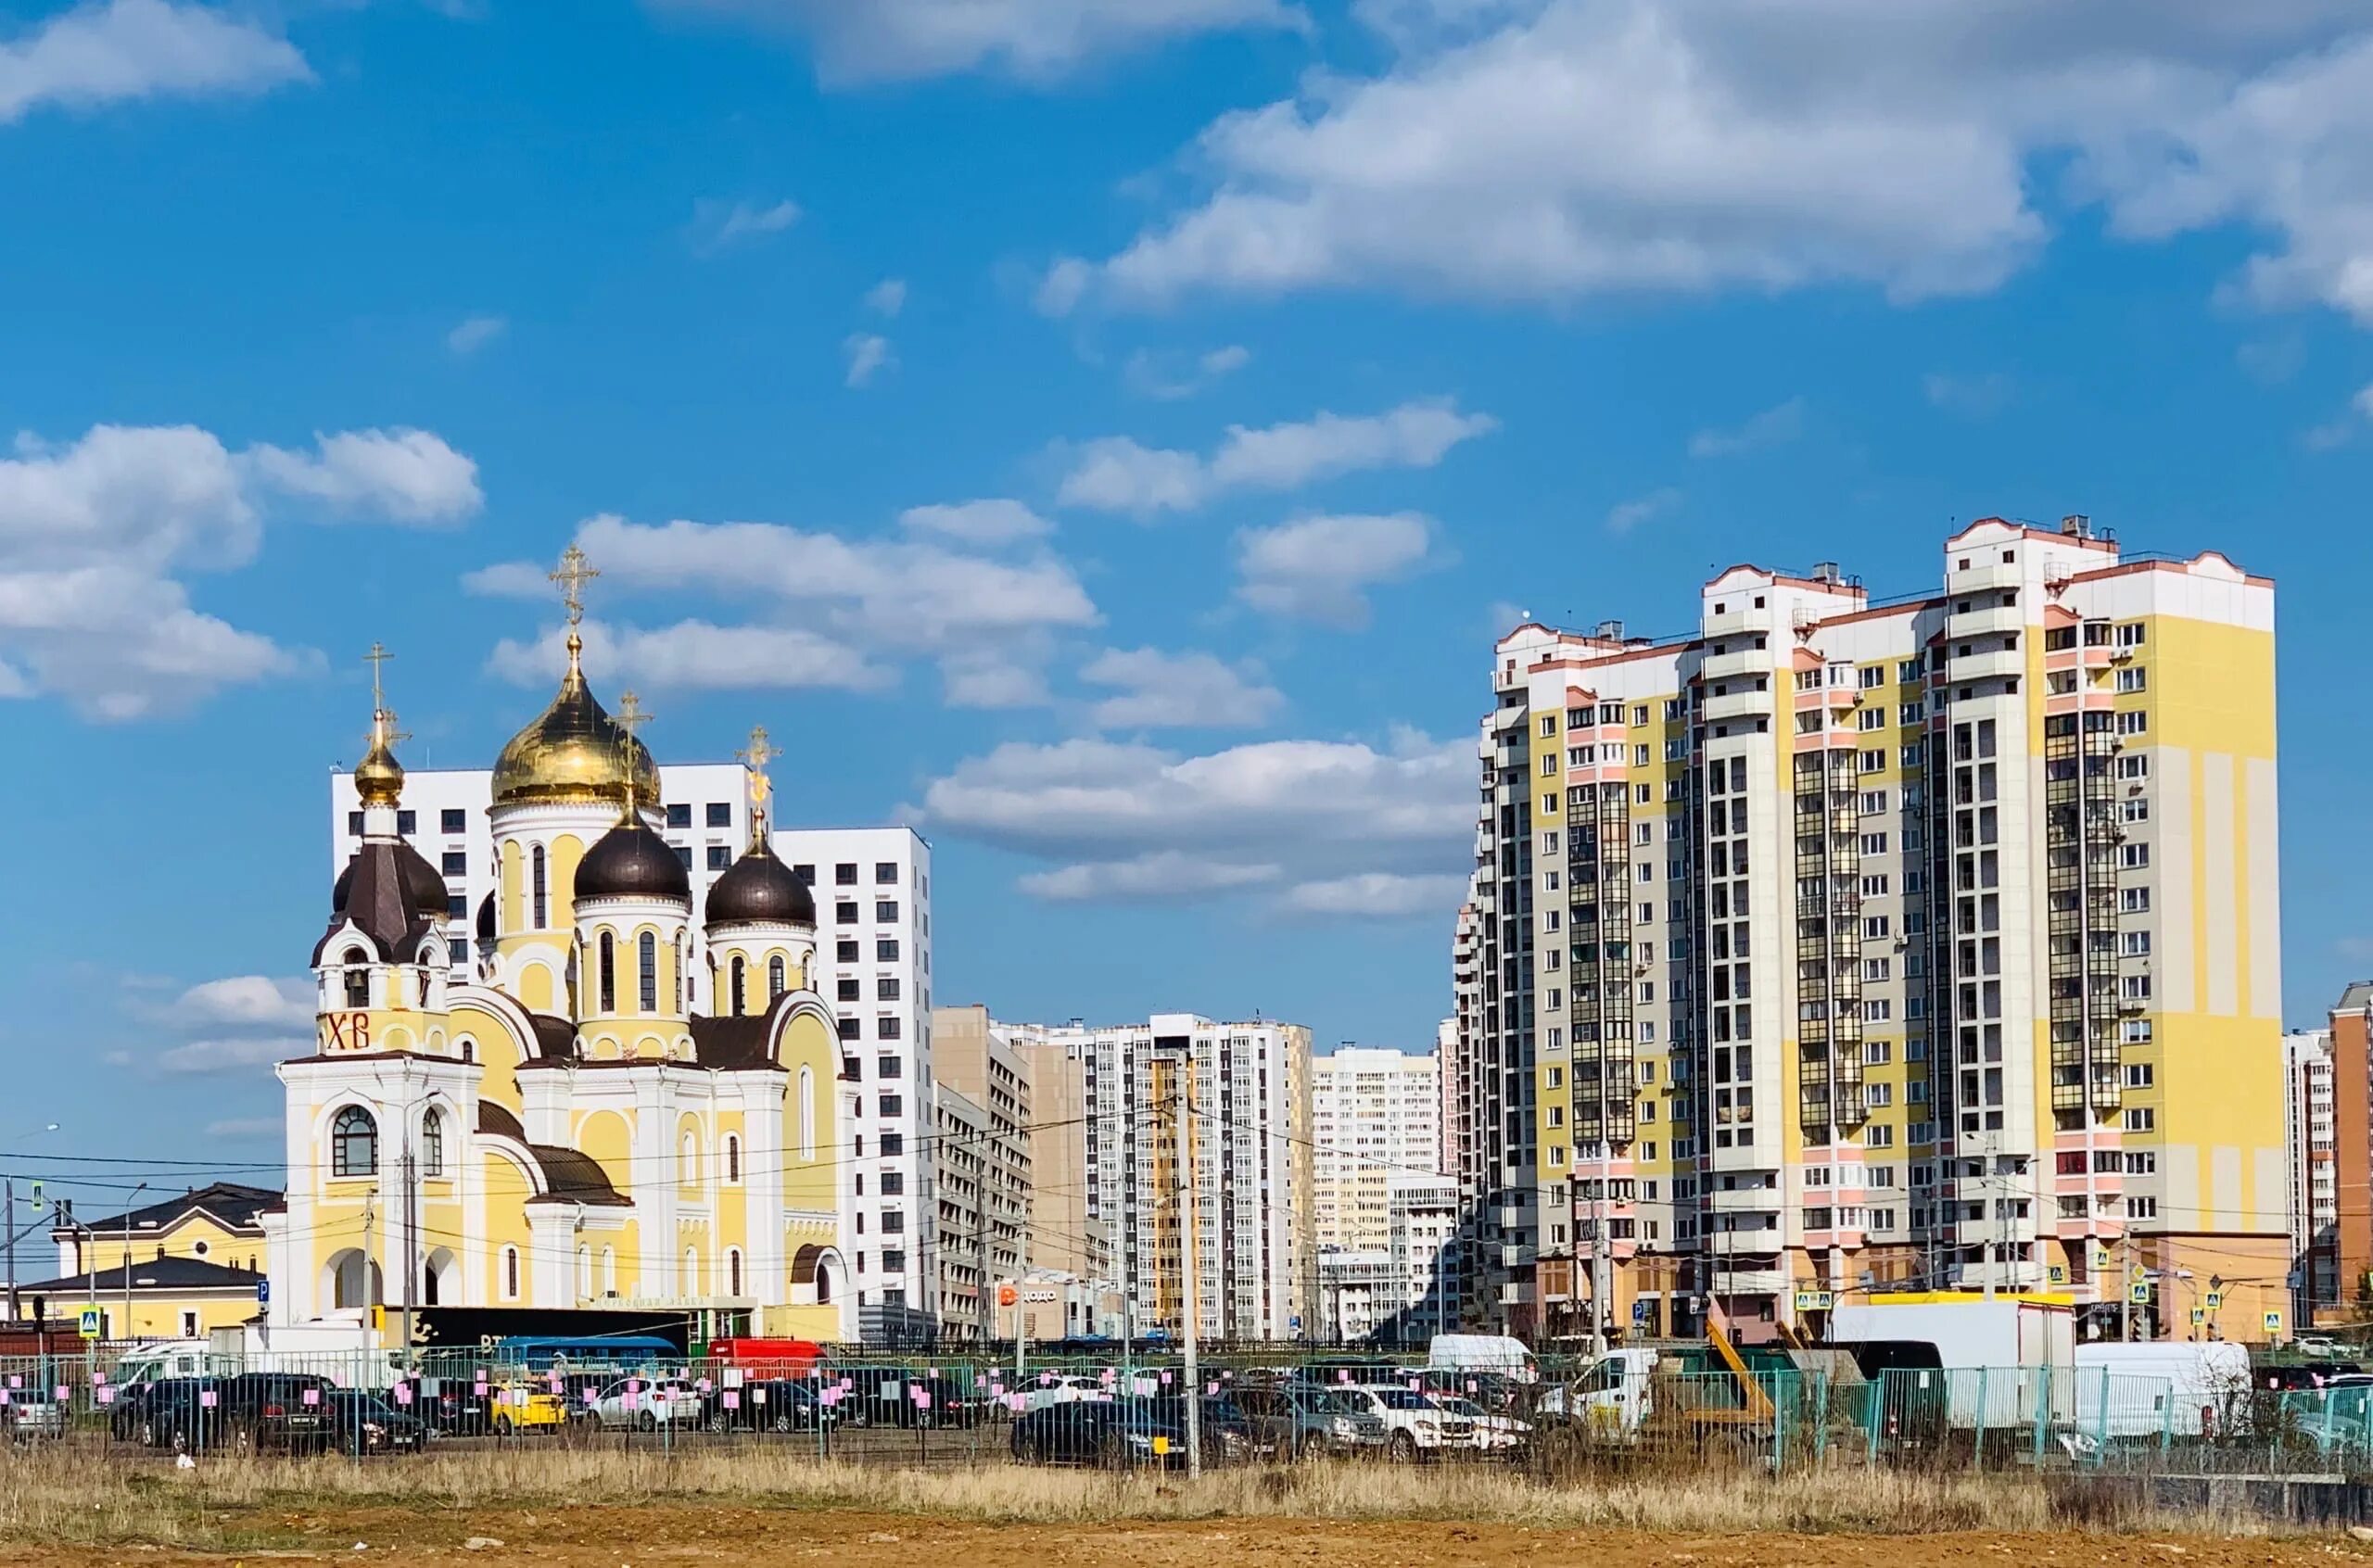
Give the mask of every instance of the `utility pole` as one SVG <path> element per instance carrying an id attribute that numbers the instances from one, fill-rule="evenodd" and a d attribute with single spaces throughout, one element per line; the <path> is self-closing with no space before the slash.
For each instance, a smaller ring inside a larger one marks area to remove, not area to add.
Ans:
<path id="1" fill-rule="evenodd" d="M 6 1218 L 0 1221 L 0 1232 L 5 1233 L 6 1284 L 6 1313 L 9 1326 L 13 1329 L 19 1317 L 19 1303 L 17 1286 L 16 1246 L 18 1221 L 14 1197 L 13 1179 L 6 1179 L 5 1188 Z"/>
<path id="2" fill-rule="evenodd" d="M 1199 1205 L 1194 1170 L 1194 1129 L 1192 1108 L 1193 1056 L 1191 1045 L 1183 1055 L 1178 1109 L 1182 1218 L 1182 1284 L 1184 1291 L 1184 1422 L 1188 1478 L 1195 1479 L 1201 1474 L 1200 1411 L 1201 1393 L 1199 1368 L 1199 1325 L 1200 1300 L 1200 1275 L 1195 1220 Z"/>
<path id="3" fill-rule="evenodd" d="M 122 1287 L 124 1316 L 121 1338 L 126 1340 L 133 1338 L 132 1258 L 133 1202 L 147 1184 L 144 1182 L 134 1187 L 126 1201 L 128 1206 L 124 1214 L 123 1256 L 123 1281 Z"/>
<path id="4" fill-rule="evenodd" d="M 1606 1182 L 1604 1173 L 1593 1185 L 1592 1210 L 1593 1216 L 1592 1265 L 1593 1311 L 1593 1352 L 1603 1355 L 1607 1349 L 1606 1317 L 1607 1294 L 1611 1286 L 1606 1267 L 1610 1259 L 1604 1208 Z"/>
<path id="5" fill-rule="evenodd" d="M 415 1159 L 411 1138 L 410 1103 L 405 1111 L 404 1144 L 400 1166 L 400 1178 L 403 1184 L 402 1239 L 404 1274 L 401 1299 L 401 1334 L 399 1356 L 408 1356 L 412 1342 L 417 1266 L 417 1197 L 415 1179 Z"/>

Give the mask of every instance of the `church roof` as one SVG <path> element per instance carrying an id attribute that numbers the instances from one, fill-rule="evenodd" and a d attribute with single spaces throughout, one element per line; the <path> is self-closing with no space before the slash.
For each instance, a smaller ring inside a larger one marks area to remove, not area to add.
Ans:
<path id="1" fill-rule="evenodd" d="M 405 963 L 417 956 L 423 942 L 445 917 L 447 892 L 442 876 L 409 841 L 367 840 L 358 849 L 333 888 L 333 910 L 323 936 L 313 951 L 311 963 L 318 967 L 331 940 L 350 921 L 373 946 L 378 962 Z"/>
<path id="2" fill-rule="evenodd" d="M 704 908 L 705 924 L 711 929 L 741 924 L 777 923 L 810 928 L 816 924 L 816 908 L 812 893 L 797 876 L 776 857 L 763 839 L 758 839 L 718 878 L 707 894 Z"/>
<path id="3" fill-rule="evenodd" d="M 598 1162 L 581 1151 L 559 1145 L 529 1144 L 528 1148 L 545 1175 L 547 1194 L 529 1202 L 569 1202 L 599 1207 L 628 1207 L 630 1201 L 616 1191 Z"/>
<path id="4" fill-rule="evenodd" d="M 531 1013 L 529 1017 L 537 1036 L 541 1056 L 546 1058 L 567 1059 L 577 1056 L 577 1032 L 575 1025 L 567 1019 L 543 1013 Z"/>
<path id="5" fill-rule="evenodd" d="M 573 891 L 578 902 L 608 897 L 630 897 L 666 900 L 690 904 L 691 891 L 688 871 L 673 846 L 639 820 L 615 825 L 589 849 L 575 872 Z"/>
<path id="6" fill-rule="evenodd" d="M 481 1133 L 503 1136 L 525 1144 L 526 1134 L 523 1123 L 506 1107 L 483 1098 L 478 1101 L 478 1116 L 476 1131 Z"/>

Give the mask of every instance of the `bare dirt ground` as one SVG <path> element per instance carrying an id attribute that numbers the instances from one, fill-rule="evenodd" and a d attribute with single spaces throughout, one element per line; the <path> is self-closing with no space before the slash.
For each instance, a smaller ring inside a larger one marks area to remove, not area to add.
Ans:
<path id="1" fill-rule="evenodd" d="M 763 1510 L 689 1503 L 615 1508 L 441 1510 L 345 1507 L 299 1512 L 272 1508 L 235 1511 L 218 1519 L 228 1540 L 254 1540 L 252 1549 L 201 1552 L 158 1547 L 66 1548 L 0 1545 L 0 1568 L 94 1568 L 102 1564 L 265 1564 L 337 1559 L 353 1564 L 469 1563 L 475 1568 L 702 1568 L 761 1563 L 796 1568 L 2086 1568 L 2164 1564 L 2167 1568 L 2329 1568 L 2368 1561 L 2348 1537 L 2281 1540 L 2219 1539 L 2189 1536 L 1967 1532 L 1916 1536 L 1688 1535 L 1630 1531 L 1529 1529 L 1516 1525 L 1242 1519 L 1186 1523 L 988 1524 L 832 1510 Z"/>

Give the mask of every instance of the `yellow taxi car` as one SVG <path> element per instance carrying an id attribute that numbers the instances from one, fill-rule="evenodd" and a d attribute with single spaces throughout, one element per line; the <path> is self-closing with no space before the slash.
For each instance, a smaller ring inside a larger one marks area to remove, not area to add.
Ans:
<path id="1" fill-rule="evenodd" d="M 546 1385 L 514 1383 L 501 1385 L 493 1394 L 492 1427 L 499 1436 L 508 1436 L 515 1433 L 558 1432 L 567 1424 L 567 1408 L 562 1397 Z"/>

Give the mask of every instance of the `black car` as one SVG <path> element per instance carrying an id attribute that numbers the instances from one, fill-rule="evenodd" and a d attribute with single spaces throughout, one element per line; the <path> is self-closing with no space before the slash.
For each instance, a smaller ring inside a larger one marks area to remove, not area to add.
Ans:
<path id="1" fill-rule="evenodd" d="M 424 1421 L 394 1406 L 374 1393 L 357 1389 L 331 1388 L 320 1396 L 329 1425 L 329 1443 L 342 1453 L 417 1452 L 424 1448 L 429 1428 Z"/>
<path id="2" fill-rule="evenodd" d="M 818 1385 L 811 1380 L 759 1379 L 747 1382 L 738 1389 L 713 1388 L 704 1396 L 704 1426 L 712 1431 L 768 1431 L 778 1433 L 813 1432 L 840 1419 L 837 1408 L 822 1404 Z M 734 1397 L 730 1407 L 726 1403 L 729 1393 Z"/>
<path id="3" fill-rule="evenodd" d="M 112 1437 L 146 1447 L 192 1450 L 219 1448 L 224 1443 L 224 1380 L 213 1378 L 173 1378 L 123 1386 L 110 1407 L 109 1427 Z"/>
<path id="4" fill-rule="evenodd" d="M 975 1426 L 988 1418 L 990 1401 L 985 1392 L 968 1393 L 963 1385 L 949 1377 L 870 1370 L 850 1374 L 855 1386 L 842 1405 L 850 1424 L 935 1428 Z M 915 1397 L 918 1391 L 927 1397 L 928 1403 Z"/>
<path id="5" fill-rule="evenodd" d="M 1154 1401 L 1134 1400 L 1072 1400 L 1047 1406 L 1020 1417 L 1013 1424 L 1010 1448 L 1018 1462 L 1093 1464 L 1110 1469 L 1181 1467 L 1186 1463 L 1186 1438 L 1178 1407 L 1174 1401 L 1166 1414 Z"/>
<path id="6" fill-rule="evenodd" d="M 333 1436 L 333 1422 L 326 1402 L 338 1389 L 326 1378 L 311 1374 L 278 1372 L 249 1372 L 217 1381 L 222 1442 L 225 1447 L 298 1453 L 318 1451 L 326 1447 Z"/>

